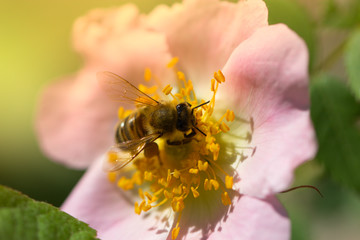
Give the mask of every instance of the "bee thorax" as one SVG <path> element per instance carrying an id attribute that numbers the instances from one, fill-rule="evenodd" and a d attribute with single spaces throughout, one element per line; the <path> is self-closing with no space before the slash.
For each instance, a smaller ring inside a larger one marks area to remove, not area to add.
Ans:
<path id="1" fill-rule="evenodd" d="M 174 108 L 166 107 L 168 106 L 163 106 L 151 113 L 150 120 L 150 125 L 155 129 L 153 130 L 157 130 L 162 133 L 168 133 L 174 131 L 177 119 L 176 112 Z"/>

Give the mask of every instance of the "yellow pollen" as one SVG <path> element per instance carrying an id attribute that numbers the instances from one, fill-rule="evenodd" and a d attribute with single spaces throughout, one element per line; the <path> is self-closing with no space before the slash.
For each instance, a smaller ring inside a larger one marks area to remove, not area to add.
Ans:
<path id="1" fill-rule="evenodd" d="M 133 189 L 134 185 L 133 187 L 133 182 L 131 180 L 126 178 L 127 177 L 124 177 L 120 178 L 120 179 L 117 184 L 118 186 L 119 187 L 125 190 L 128 190 Z"/>
<path id="2" fill-rule="evenodd" d="M 173 228 L 172 233 L 171 237 L 172 235 L 172 240 L 175 240 L 177 237 L 179 233 L 180 229 L 180 227 L 176 227 L 174 228 Z"/>
<path id="3" fill-rule="evenodd" d="M 220 71 L 222 70 L 217 70 L 219 71 L 214 73 L 214 77 L 218 83 L 220 83 L 225 82 L 225 78 L 222 72 Z"/>
<path id="4" fill-rule="evenodd" d="M 204 162 L 200 160 L 198 162 L 198 169 L 201 171 L 206 171 L 208 167 L 208 162 Z"/>
<path id="5" fill-rule="evenodd" d="M 226 188 L 231 189 L 232 189 L 233 185 L 233 177 L 228 175 L 225 177 L 225 184 Z"/>
<path id="6" fill-rule="evenodd" d="M 117 173 L 115 172 L 109 172 L 108 175 L 108 180 L 113 183 L 116 181 Z"/>
<path id="7" fill-rule="evenodd" d="M 210 183 L 214 188 L 214 190 L 218 190 L 219 188 L 219 182 L 213 179 L 212 180 L 211 178 Z"/>
<path id="8" fill-rule="evenodd" d="M 135 213 L 139 215 L 140 215 L 141 211 L 141 207 L 140 209 L 138 202 L 135 202 Z"/>
<path id="9" fill-rule="evenodd" d="M 143 204 L 142 210 L 145 212 L 151 209 L 153 207 L 149 204 L 145 204 L 144 206 Z"/>
<path id="10" fill-rule="evenodd" d="M 108 162 L 112 163 L 116 162 L 118 157 L 117 152 L 113 152 L 111 151 L 107 153 L 107 156 Z"/>
<path id="11" fill-rule="evenodd" d="M 161 95 L 169 95 L 171 100 L 168 102 L 175 105 L 184 102 L 190 103 L 194 118 L 193 127 L 185 132 L 186 136 L 194 133 L 193 138 L 184 138 L 183 132 L 176 132 L 172 135 L 165 135 L 154 141 L 158 146 L 158 155 L 148 157 L 142 150 L 132 164 L 132 168 L 124 174 L 117 172 L 110 172 L 107 176 L 110 182 L 114 182 L 120 188 L 124 190 L 135 190 L 128 193 L 138 192 L 139 201 L 134 203 L 134 210 L 136 214 L 144 213 L 156 207 L 168 208 L 178 215 L 176 223 L 170 234 L 173 240 L 178 237 L 180 229 L 179 224 L 182 213 L 187 204 L 192 204 L 192 201 L 202 201 L 201 198 L 210 196 L 203 191 L 221 191 L 221 201 L 223 205 L 231 205 L 231 199 L 226 191 L 233 188 L 233 177 L 222 169 L 222 164 L 225 164 L 222 158 L 223 145 L 221 141 L 228 139 L 220 135 L 230 131 L 230 124 L 235 118 L 234 112 L 229 109 L 219 118 L 215 108 L 216 96 L 221 83 L 225 82 L 225 77 L 220 70 L 214 73 L 211 83 L 211 99 L 197 99 L 193 82 L 185 76 L 184 72 L 178 70 L 176 65 L 179 59 L 175 56 L 167 65 L 174 72 L 178 85 L 168 85 L 164 87 L 160 85 L 161 79 L 154 75 L 149 68 L 145 68 L 144 79 L 150 83 L 138 85 L 139 90 L 157 100 L 161 101 Z M 108 151 L 107 160 L 111 163 L 116 163 L 122 152 Z M 124 119 L 133 112 L 120 107 L 117 112 L 120 120 Z M 180 146 L 167 144 L 167 140 L 184 141 Z M 139 96 L 139 102 L 146 103 L 150 99 Z M 251 132 L 249 137 L 244 132 L 243 139 L 251 140 Z M 251 122 L 244 119 L 243 123 L 251 125 Z M 158 81 L 155 86 L 150 85 L 154 81 Z M 140 130 L 134 125 L 135 130 Z M 188 196 L 191 200 L 187 201 Z M 177 93 L 173 93 L 176 89 Z"/>
<path id="12" fill-rule="evenodd" d="M 222 132 L 227 132 L 231 129 L 223 122 L 224 123 L 220 124 L 219 128 L 220 128 Z"/>
<path id="13" fill-rule="evenodd" d="M 176 197 L 178 198 L 173 198 L 172 203 L 172 208 L 174 212 L 179 212 L 183 210 L 185 206 L 184 207 L 183 198 L 181 197 Z"/>
<path id="14" fill-rule="evenodd" d="M 148 181 L 152 181 L 153 180 L 152 173 L 152 172 L 145 171 L 144 174 L 144 179 Z"/>
<path id="15" fill-rule="evenodd" d="M 166 190 L 164 190 L 164 194 L 165 198 L 170 199 L 174 198 L 173 197 L 173 193 L 171 193 Z"/>
<path id="16" fill-rule="evenodd" d="M 143 181 L 142 178 L 141 173 L 138 171 L 134 173 L 131 179 L 133 183 L 138 184 L 136 185 L 141 185 Z"/>
<path id="17" fill-rule="evenodd" d="M 163 93 L 166 95 L 169 95 L 171 92 L 173 88 L 169 85 L 168 85 L 163 89 Z"/>
<path id="18" fill-rule="evenodd" d="M 221 197 L 223 205 L 228 206 L 226 205 L 231 205 L 231 200 L 227 192 L 226 191 L 222 193 Z"/>
<path id="19" fill-rule="evenodd" d="M 215 90 L 215 79 L 211 79 L 211 91 L 214 92 Z"/>
<path id="20" fill-rule="evenodd" d="M 207 190 L 205 191 L 210 190 L 211 190 L 211 184 L 209 180 L 209 179 L 206 178 L 204 181 L 204 190 Z"/>
<path id="21" fill-rule="evenodd" d="M 185 74 L 183 72 L 179 71 L 178 70 L 177 75 L 178 79 L 182 81 L 183 81 L 187 80 L 185 78 Z"/>
<path id="22" fill-rule="evenodd" d="M 173 57 L 167 65 L 168 68 L 172 68 L 176 65 L 179 60 L 178 57 L 174 57 L 174 59 Z"/>
<path id="23" fill-rule="evenodd" d="M 145 198 L 143 191 L 140 187 L 138 190 L 138 194 L 143 201 Z"/>
<path id="24" fill-rule="evenodd" d="M 124 117 L 123 118 L 124 114 L 125 111 L 123 107 L 119 107 L 118 112 L 118 117 L 119 119 L 123 119 Z"/>
<path id="25" fill-rule="evenodd" d="M 151 95 L 155 93 L 156 93 L 156 92 L 158 88 L 157 86 L 148 87 L 142 84 L 139 84 L 139 90 L 149 95 Z"/>
<path id="26" fill-rule="evenodd" d="M 144 77 L 145 81 L 150 81 L 152 76 L 151 77 L 152 73 L 151 75 L 151 70 L 148 68 L 146 68 L 144 72 Z"/>
<path id="27" fill-rule="evenodd" d="M 194 168 L 190 168 L 192 169 L 189 169 L 189 173 L 194 174 L 198 174 L 199 170 Z"/>
<path id="28" fill-rule="evenodd" d="M 235 116 L 234 112 L 228 109 L 226 113 L 226 119 L 229 123 L 230 122 L 234 121 L 235 117 Z"/>
<path id="29" fill-rule="evenodd" d="M 175 178 L 179 178 L 181 173 L 180 174 L 180 170 L 179 172 L 176 168 L 173 173 L 173 175 Z"/>
<path id="30" fill-rule="evenodd" d="M 180 186 L 173 188 L 173 192 L 172 190 L 173 194 L 179 195 L 182 194 L 182 185 L 178 185 Z"/>
<path id="31" fill-rule="evenodd" d="M 199 196 L 200 194 L 199 193 L 194 187 L 191 187 L 191 190 L 193 194 L 194 198 L 200 197 Z"/>

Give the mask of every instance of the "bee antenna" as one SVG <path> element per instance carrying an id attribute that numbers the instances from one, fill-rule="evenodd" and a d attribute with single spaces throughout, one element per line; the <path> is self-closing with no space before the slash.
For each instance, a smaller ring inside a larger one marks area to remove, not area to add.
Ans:
<path id="1" fill-rule="evenodd" d="M 210 101 L 206 101 L 208 102 L 205 102 L 196 106 L 192 108 L 192 114 L 194 110 L 195 109 L 204 105 L 208 104 Z M 200 129 L 199 131 L 201 132 Z M 205 136 L 206 136 L 206 135 L 205 134 Z"/>
<path id="2" fill-rule="evenodd" d="M 196 129 L 202 134 L 206 137 L 207 135 L 197 127 L 195 126 L 193 127 Z"/>

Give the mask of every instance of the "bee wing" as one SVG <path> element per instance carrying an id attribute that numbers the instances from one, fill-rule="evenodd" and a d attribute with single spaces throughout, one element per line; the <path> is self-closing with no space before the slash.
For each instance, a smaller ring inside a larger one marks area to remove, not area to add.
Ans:
<path id="1" fill-rule="evenodd" d="M 119 170 L 124 167 L 137 157 L 144 149 L 147 143 L 153 142 L 154 141 L 162 135 L 160 134 L 155 133 L 157 134 L 151 134 L 144 137 L 140 139 L 125 141 L 127 142 L 120 143 L 110 148 L 111 149 L 107 152 L 110 154 L 115 154 L 116 158 L 117 159 L 113 160 L 105 159 L 105 161 L 103 165 L 104 170 L 107 171 L 115 171 Z"/>
<path id="2" fill-rule="evenodd" d="M 115 101 L 130 102 L 143 105 L 151 106 L 155 106 L 160 103 L 148 95 L 140 90 L 128 81 L 121 77 L 116 74 L 106 71 L 103 72 L 98 72 L 97 77 L 101 86 L 105 90 L 109 97 Z"/>

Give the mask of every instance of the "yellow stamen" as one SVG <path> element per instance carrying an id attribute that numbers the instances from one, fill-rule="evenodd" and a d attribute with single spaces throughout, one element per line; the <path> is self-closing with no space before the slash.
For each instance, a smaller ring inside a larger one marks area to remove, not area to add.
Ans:
<path id="1" fill-rule="evenodd" d="M 139 84 L 139 90 L 149 95 L 155 94 L 158 88 L 157 86 L 148 87 L 142 84 Z"/>
<path id="2" fill-rule="evenodd" d="M 222 70 L 217 70 L 219 71 L 214 73 L 214 77 L 218 83 L 220 83 L 225 82 L 225 78 L 222 72 L 220 71 Z"/>
<path id="3" fill-rule="evenodd" d="M 220 128 L 222 132 L 227 132 L 231 129 L 223 122 L 222 122 L 219 127 Z"/>
<path id="4" fill-rule="evenodd" d="M 175 178 L 179 178 L 181 173 L 180 174 L 180 170 L 179 172 L 176 168 L 173 173 L 173 175 Z"/>
<path id="5" fill-rule="evenodd" d="M 145 198 L 143 191 L 140 187 L 138 190 L 138 193 L 141 199 L 144 200 Z"/>
<path id="6" fill-rule="evenodd" d="M 144 179 L 148 181 L 152 181 L 153 180 L 152 173 L 153 172 L 145 171 L 144 174 Z"/>
<path id="7" fill-rule="evenodd" d="M 215 90 L 215 79 L 211 79 L 211 91 L 214 92 Z"/>
<path id="8" fill-rule="evenodd" d="M 169 85 L 168 85 L 163 89 L 163 93 L 166 95 L 169 95 L 171 92 L 173 88 Z"/>
<path id="9" fill-rule="evenodd" d="M 189 173 L 194 174 L 196 174 L 200 171 L 198 169 L 192 168 L 190 170 L 189 168 Z"/>
<path id="10" fill-rule="evenodd" d="M 200 160 L 198 162 L 198 169 L 201 171 L 206 171 L 208 167 L 208 162 L 204 162 Z"/>
<path id="11" fill-rule="evenodd" d="M 134 168 L 124 174 L 116 172 L 108 174 L 109 181 L 115 182 L 121 188 L 125 190 L 138 190 L 140 202 L 135 202 L 134 209 L 137 215 L 159 206 L 169 206 L 172 211 L 178 214 L 177 222 L 171 233 L 172 239 L 177 239 L 180 230 L 179 221 L 186 204 L 192 201 L 185 201 L 188 196 L 195 201 L 203 196 L 203 191 L 222 191 L 221 200 L 224 205 L 231 205 L 231 200 L 226 189 L 233 189 L 233 178 L 221 168 L 222 164 L 220 152 L 222 148 L 218 140 L 227 138 L 218 135 L 230 131 L 229 122 L 234 121 L 235 115 L 233 111 L 227 110 L 220 119 L 212 115 L 215 110 L 215 99 L 219 87 L 226 79 L 220 70 L 215 72 L 211 84 L 212 97 L 208 103 L 196 108 L 192 112 L 194 119 L 193 126 L 185 134 L 190 134 L 195 131 L 195 136 L 190 141 L 179 146 L 171 146 L 166 144 L 166 140 L 182 141 L 184 133 L 177 132 L 173 135 L 165 135 L 155 141 L 159 148 L 159 156 L 147 157 L 142 151 L 133 163 Z M 176 105 L 183 102 L 188 102 L 193 108 L 206 101 L 202 99 L 197 99 L 192 81 L 186 78 L 185 74 L 177 69 L 178 58 L 174 57 L 167 66 L 176 74 L 178 93 L 172 93 L 173 88 L 170 84 L 163 88 L 160 84 L 150 87 L 140 84 L 139 89 L 155 99 L 161 99 L 158 94 L 162 88 L 164 94 L 173 97 L 168 103 Z M 157 76 L 153 75 L 150 69 L 146 68 L 144 74 L 145 81 L 161 81 Z M 110 151 L 107 156 L 109 163 L 115 163 L 119 160 L 120 152 Z M 119 120 L 126 118 L 132 111 L 119 108 L 118 113 Z M 147 99 L 139 97 L 139 101 L 143 103 Z M 249 121 L 244 120 L 245 124 L 252 125 Z M 225 178 L 224 182 L 219 180 Z M 247 137 L 244 132 L 244 139 Z M 214 163 L 219 159 L 218 164 Z"/>
<path id="12" fill-rule="evenodd" d="M 126 110 L 123 114 L 123 118 L 125 118 L 131 114 L 132 112 L 132 110 Z"/>
<path id="13" fill-rule="evenodd" d="M 152 76 L 151 77 L 152 73 L 151 75 L 151 70 L 148 68 L 146 68 L 144 73 L 144 77 L 145 81 L 150 81 Z"/>
<path id="14" fill-rule="evenodd" d="M 222 193 L 221 197 L 223 205 L 228 206 L 226 205 L 231 205 L 231 200 L 227 192 L 226 191 Z"/>
<path id="15" fill-rule="evenodd" d="M 140 215 L 141 211 L 141 207 L 140 209 L 138 202 L 135 202 L 135 213 L 139 215 Z"/>
<path id="16" fill-rule="evenodd" d="M 145 212 L 151 209 L 153 207 L 149 204 L 144 204 L 142 208 L 143 211 Z"/>
<path id="17" fill-rule="evenodd" d="M 116 181 L 117 173 L 115 172 L 109 172 L 108 175 L 108 180 L 113 183 Z"/>
<path id="18" fill-rule="evenodd" d="M 175 57 L 171 59 L 171 60 L 167 65 L 168 68 L 172 68 L 176 65 L 179 60 L 178 57 Z"/>
<path id="19" fill-rule="evenodd" d="M 233 177 L 228 175 L 225 177 L 225 184 L 226 188 L 231 189 L 232 189 L 233 185 Z"/>
<path id="20" fill-rule="evenodd" d="M 185 74 L 183 72 L 179 71 L 178 70 L 177 75 L 178 79 L 185 82 L 186 81 Z"/>
<path id="21" fill-rule="evenodd" d="M 191 187 L 191 190 L 193 194 L 194 198 L 200 197 L 199 196 L 200 194 L 199 193 L 194 187 Z"/>
<path id="22" fill-rule="evenodd" d="M 115 163 L 117 161 L 118 157 L 118 156 L 117 152 L 109 151 L 107 154 L 107 159 L 109 163 Z"/>
<path id="23" fill-rule="evenodd" d="M 230 122 L 234 121 L 235 117 L 235 115 L 233 111 L 229 110 L 227 110 L 226 115 L 226 119 L 229 123 Z"/>
<path id="24" fill-rule="evenodd" d="M 175 227 L 174 229 L 173 227 L 172 234 L 172 240 L 175 240 L 177 237 L 179 233 L 180 229 L 180 227 Z"/>
<path id="25" fill-rule="evenodd" d="M 123 115 L 125 110 L 124 109 L 123 107 L 119 107 L 118 112 L 118 117 L 119 119 L 123 119 Z"/>
<path id="26" fill-rule="evenodd" d="M 210 183 L 214 188 L 214 190 L 218 190 L 219 186 L 219 182 L 213 179 L 212 180 L 211 178 Z"/>
<path id="27" fill-rule="evenodd" d="M 128 190 L 133 189 L 134 185 L 133 187 L 133 182 L 131 180 L 126 178 L 127 177 L 124 177 L 120 178 L 120 179 L 117 184 L 118 186 L 119 187 L 125 190 Z"/>

